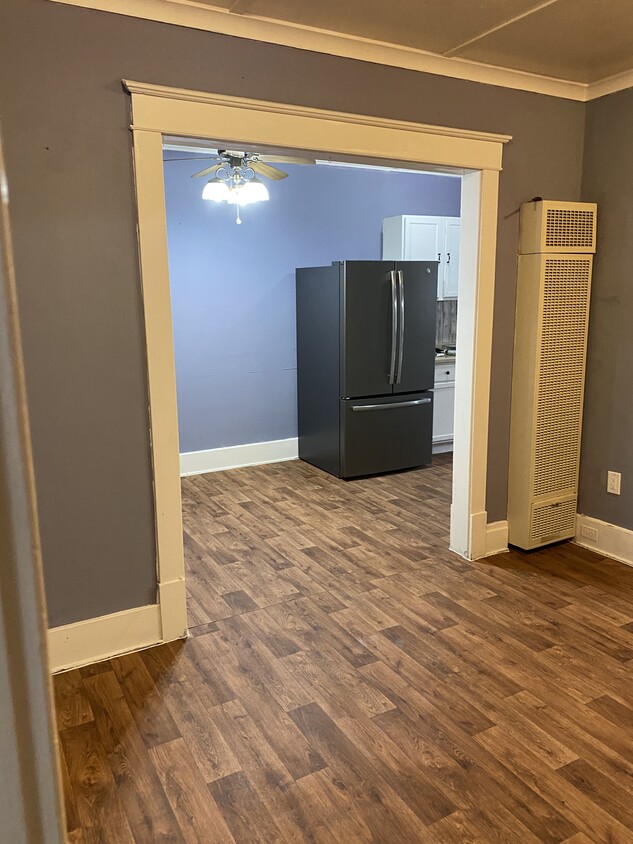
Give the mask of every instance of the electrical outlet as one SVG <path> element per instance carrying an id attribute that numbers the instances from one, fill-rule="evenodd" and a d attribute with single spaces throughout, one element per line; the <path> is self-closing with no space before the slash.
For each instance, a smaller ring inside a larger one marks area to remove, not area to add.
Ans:
<path id="1" fill-rule="evenodd" d="M 585 525 L 581 527 L 580 534 L 581 536 L 594 541 L 598 541 L 598 529 L 594 528 Z"/>
<path id="2" fill-rule="evenodd" d="M 607 471 L 607 492 L 616 495 L 620 495 L 621 477 L 621 473 L 612 471 Z"/>

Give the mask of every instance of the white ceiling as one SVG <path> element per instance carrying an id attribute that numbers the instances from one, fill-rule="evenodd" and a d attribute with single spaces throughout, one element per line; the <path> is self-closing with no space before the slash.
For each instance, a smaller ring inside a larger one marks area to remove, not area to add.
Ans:
<path id="1" fill-rule="evenodd" d="M 196 5 L 219 9 L 237 16 L 290 24 L 302 29 L 314 29 L 478 62 L 583 83 L 593 83 L 633 68 L 633 0 L 460 0 L 314 0 L 308 3 L 292 0 L 198 0 Z"/>

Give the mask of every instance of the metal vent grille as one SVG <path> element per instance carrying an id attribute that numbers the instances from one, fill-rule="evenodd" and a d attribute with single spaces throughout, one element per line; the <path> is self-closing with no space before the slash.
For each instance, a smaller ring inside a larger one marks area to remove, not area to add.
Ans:
<path id="1" fill-rule="evenodd" d="M 537 397 L 533 494 L 540 496 L 576 488 L 577 479 L 582 413 L 586 332 L 589 304 L 589 292 L 592 258 L 551 258 L 545 259 L 541 345 L 541 356 Z"/>
<path id="2" fill-rule="evenodd" d="M 559 248 L 563 251 L 567 248 L 594 247 L 594 231 L 595 215 L 593 210 L 579 210 L 556 208 L 551 208 L 546 210 L 546 222 L 545 241 L 546 247 Z"/>
<path id="3" fill-rule="evenodd" d="M 541 542 L 557 538 L 562 538 L 575 534 L 576 504 L 576 497 L 564 501 L 533 506 L 531 523 L 530 538 L 532 542 Z"/>

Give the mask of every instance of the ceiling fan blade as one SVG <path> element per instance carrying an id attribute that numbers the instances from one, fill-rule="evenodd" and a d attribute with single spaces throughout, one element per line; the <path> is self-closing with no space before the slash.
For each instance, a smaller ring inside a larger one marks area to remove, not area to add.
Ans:
<path id="1" fill-rule="evenodd" d="M 192 178 L 196 178 L 203 177 L 208 175 L 212 176 L 220 169 L 225 166 L 225 162 L 220 162 L 202 170 L 192 175 Z"/>
<path id="2" fill-rule="evenodd" d="M 248 162 L 248 166 L 255 172 L 263 176 L 272 180 L 280 180 L 286 178 L 288 174 L 270 165 L 260 161 Z"/>
<path id="3" fill-rule="evenodd" d="M 172 161 L 178 161 L 197 160 L 202 161 L 206 160 L 211 159 L 217 160 L 217 156 L 213 155 L 214 156 L 192 156 L 184 157 L 163 159 L 165 163 Z"/>
<path id="4" fill-rule="evenodd" d="M 260 162 L 283 163 L 303 165 L 312 165 L 316 164 L 316 159 L 280 155 L 258 155 L 258 159 Z"/>

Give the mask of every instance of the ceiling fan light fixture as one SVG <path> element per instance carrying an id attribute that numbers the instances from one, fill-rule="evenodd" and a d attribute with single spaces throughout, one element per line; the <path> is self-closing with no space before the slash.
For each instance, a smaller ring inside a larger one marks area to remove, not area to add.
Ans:
<path id="1" fill-rule="evenodd" d="M 240 186 L 239 191 L 239 204 L 244 205 L 269 200 L 269 193 L 267 188 L 263 182 L 256 178 L 252 178 Z"/>
<path id="2" fill-rule="evenodd" d="M 243 206 L 262 201 L 267 201 L 269 198 L 269 194 L 265 185 L 257 179 L 253 178 L 229 187 L 229 193 L 226 198 L 227 204 Z"/>
<path id="3" fill-rule="evenodd" d="M 231 192 L 226 182 L 216 177 L 208 182 L 203 189 L 202 198 L 205 200 L 216 201 L 214 202 L 230 201 L 230 196 Z"/>

